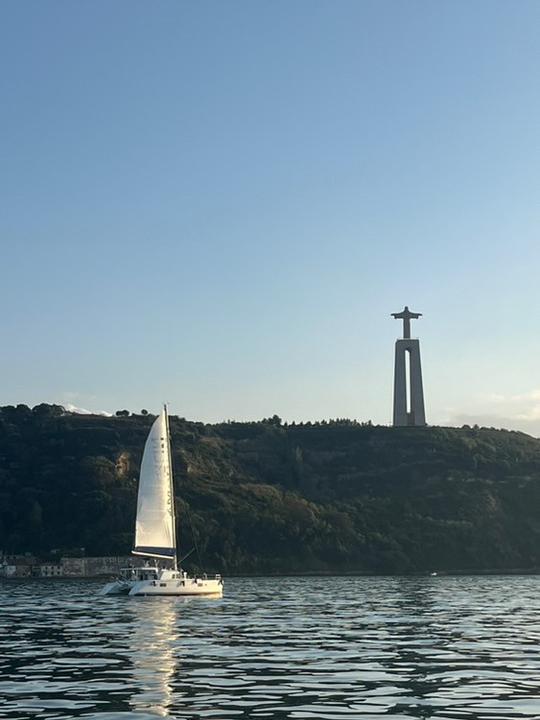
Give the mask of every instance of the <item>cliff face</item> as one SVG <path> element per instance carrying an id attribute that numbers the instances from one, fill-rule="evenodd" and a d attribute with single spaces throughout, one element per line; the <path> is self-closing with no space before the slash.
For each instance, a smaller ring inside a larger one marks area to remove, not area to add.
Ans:
<path id="1" fill-rule="evenodd" d="M 260 423 L 232 423 L 210 426 L 171 417 L 171 427 L 180 542 L 183 553 L 197 544 L 205 569 L 227 572 L 369 571 L 392 572 L 540 568 L 540 441 L 520 433 L 483 429 L 424 428 L 396 429 L 339 421 L 330 423 L 283 426 L 277 417 Z M 0 548 L 10 552 L 85 549 L 88 554 L 124 554 L 131 549 L 138 471 L 144 442 L 153 417 L 141 415 L 109 418 L 68 414 L 58 407 L 41 405 L 32 411 L 24 406 L 0 408 Z M 187 564 L 199 564 L 197 553 L 192 554 Z"/>

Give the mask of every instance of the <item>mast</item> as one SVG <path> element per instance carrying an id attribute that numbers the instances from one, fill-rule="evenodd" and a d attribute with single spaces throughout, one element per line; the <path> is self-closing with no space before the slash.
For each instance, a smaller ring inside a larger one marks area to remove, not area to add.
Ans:
<path id="1" fill-rule="evenodd" d="M 164 403 L 164 411 L 166 424 L 167 444 L 169 475 L 170 509 L 172 521 L 173 533 L 173 543 L 174 551 L 173 564 L 174 570 L 177 570 L 177 550 L 176 531 L 175 512 L 174 491 L 173 468 L 172 461 L 171 442 L 168 413 L 167 405 Z"/>

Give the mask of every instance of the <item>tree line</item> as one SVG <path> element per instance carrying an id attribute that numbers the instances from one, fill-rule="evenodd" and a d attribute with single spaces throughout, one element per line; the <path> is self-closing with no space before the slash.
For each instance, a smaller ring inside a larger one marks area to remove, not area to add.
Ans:
<path id="1" fill-rule="evenodd" d="M 540 567 L 540 441 L 521 433 L 482 428 L 390 428 L 343 419 L 313 423 L 285 423 L 276 415 L 257 422 L 228 422 L 212 425 L 170 417 L 180 549 L 184 554 L 196 546 L 187 564 L 197 569 L 252 573 L 307 572 L 408 572 L 531 569 Z M 0 550 L 11 553 L 29 551 L 45 557 L 52 553 L 100 555 L 127 554 L 132 546 L 138 476 L 143 446 L 154 416 L 146 412 L 121 411 L 112 417 L 73 414 L 58 405 L 41 404 L 31 409 L 24 405 L 0 407 Z"/>

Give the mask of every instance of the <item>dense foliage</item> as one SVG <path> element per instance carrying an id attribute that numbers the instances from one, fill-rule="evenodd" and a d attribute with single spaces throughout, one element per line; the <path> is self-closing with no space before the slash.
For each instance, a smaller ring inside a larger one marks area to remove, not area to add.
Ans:
<path id="1" fill-rule="evenodd" d="M 183 553 L 196 545 L 206 569 L 233 572 L 362 571 L 399 572 L 438 570 L 532 569 L 540 567 L 540 441 L 521 433 L 482 428 L 386 428 L 342 420 L 286 426 L 276 416 L 260 422 L 207 425 L 174 417 L 170 419 L 174 461 L 180 543 Z M 128 553 L 132 543 L 138 471 L 144 442 L 154 415 L 119 412 L 114 418 L 66 413 L 60 406 L 40 405 L 32 409 L 21 405 L 0 408 L 0 548 L 8 552 L 68 552 L 85 547 L 86 554 L 107 555 Z M 198 565 L 198 554 L 193 552 L 186 565 Z"/>

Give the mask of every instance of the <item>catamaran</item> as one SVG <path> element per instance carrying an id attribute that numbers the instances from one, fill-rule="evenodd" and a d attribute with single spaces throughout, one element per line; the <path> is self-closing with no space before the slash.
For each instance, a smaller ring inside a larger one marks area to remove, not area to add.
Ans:
<path id="1" fill-rule="evenodd" d="M 206 574 L 192 577 L 178 566 L 176 543 L 176 534 L 173 479 L 168 414 L 166 405 L 153 424 L 145 444 L 140 473 L 137 506 L 134 555 L 149 558 L 144 566 L 123 569 L 118 579 L 105 585 L 101 591 L 102 595 L 122 594 L 133 596 L 146 596 L 157 595 L 221 597 L 223 593 L 223 581 L 220 575 L 209 578 Z"/>

